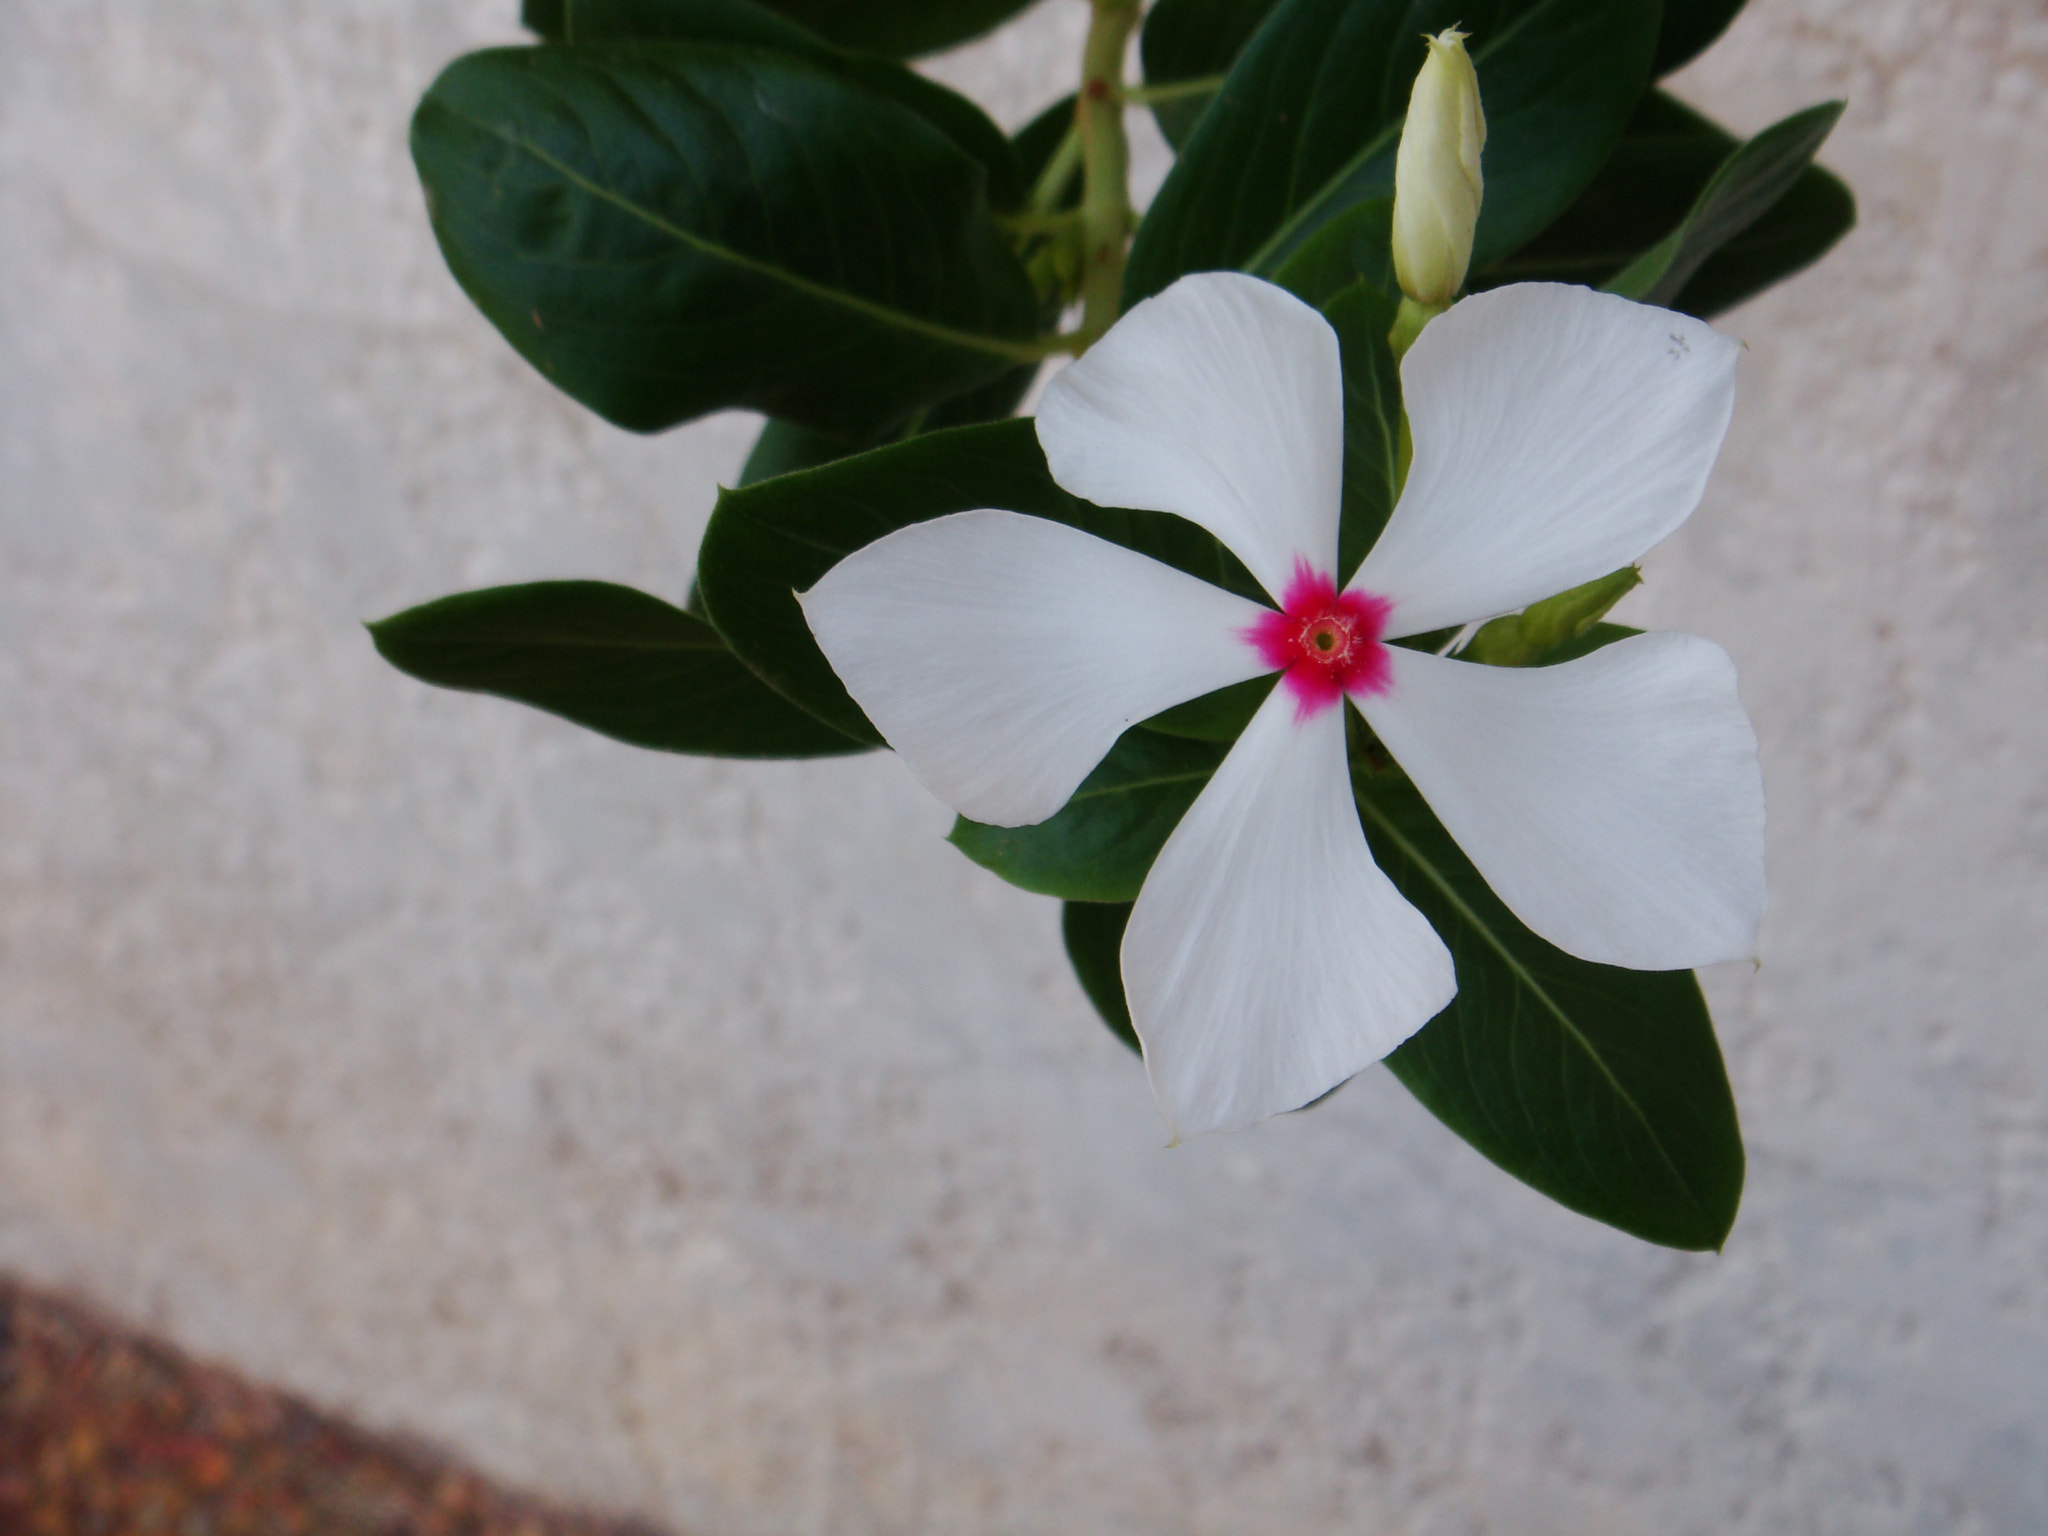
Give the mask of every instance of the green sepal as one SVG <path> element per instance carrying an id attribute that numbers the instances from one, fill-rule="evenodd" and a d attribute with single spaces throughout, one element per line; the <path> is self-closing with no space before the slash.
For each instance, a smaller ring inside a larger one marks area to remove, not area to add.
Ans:
<path id="1" fill-rule="evenodd" d="M 541 709 L 623 742 L 656 750 L 718 756 L 760 758 L 814 757 L 863 751 L 866 745 L 826 726 L 777 695 L 732 654 L 715 629 L 704 620 L 634 589 L 597 581 L 549 581 L 457 594 L 367 625 L 378 652 L 400 671 L 437 686 L 496 695 Z"/>
<path id="2" fill-rule="evenodd" d="M 1744 1180 L 1744 1155 L 1733 1096 L 1703 997 L 1691 972 L 1637 972 L 1574 959 L 1529 932 L 1496 897 L 1404 777 L 1360 772 L 1353 775 L 1361 815 L 1376 863 L 1431 922 L 1452 952 L 1459 991 L 1452 1004 L 1386 1059 L 1398 1079 L 1445 1124 L 1503 1169 L 1569 1208 L 1656 1244 L 1691 1250 L 1719 1249 L 1734 1220 Z"/>
<path id="3" fill-rule="evenodd" d="M 751 47 L 696 42 L 495 49 L 455 61 L 428 92 L 413 120 L 413 148 L 441 249 L 465 290 L 514 346 L 558 386 L 621 427 L 652 431 L 721 407 L 747 406 L 821 430 L 857 435 L 992 379 L 1035 356 L 1036 297 L 989 214 L 986 168 L 916 112 L 813 59 Z"/>
<path id="4" fill-rule="evenodd" d="M 1068 902 L 1062 906 L 1062 934 L 1067 955 L 1084 993 L 1112 1034 L 1133 1052 L 1142 1056 L 1142 1047 L 1134 1028 L 1122 984 L 1119 947 L 1132 909 L 1132 903 Z"/>
<path id="5" fill-rule="evenodd" d="M 1222 760 L 1225 749 L 1221 745 L 1139 729 L 1127 730 L 1056 815 L 1035 825 L 997 828 L 959 817 L 948 839 L 973 861 L 1022 889 L 1074 901 L 1133 902 L 1159 850 Z"/>
<path id="6" fill-rule="evenodd" d="M 1524 243 L 1556 218 L 1589 182 L 1620 135 L 1647 81 L 1661 14 L 1656 0 L 1419 0 L 1283 0 L 1238 57 L 1222 90 L 1200 119 L 1141 225 L 1126 269 L 1125 302 L 1136 302 L 1191 271 L 1235 268 L 1271 276 L 1322 226 L 1359 203 L 1391 196 L 1394 156 L 1422 51 L 1420 35 L 1459 23 L 1469 32 L 1489 124 L 1485 199 L 1475 239 L 1474 263 L 1482 266 Z"/>
<path id="7" fill-rule="evenodd" d="M 872 743 L 882 739 L 848 695 L 812 638 L 793 593 L 806 590 L 847 554 L 900 527 L 958 511 L 995 507 L 1045 517 L 1124 545 L 1255 600 L 1261 592 L 1240 561 L 1204 530 L 1169 514 L 1097 507 L 1062 491 L 1051 479 L 1031 419 L 1017 419 L 934 432 L 826 465 L 721 493 L 699 552 L 699 584 L 706 611 L 737 653 L 784 695 L 843 732 Z"/>
<path id="8" fill-rule="evenodd" d="M 1484 624 L 1460 652 L 1461 659 L 1494 666 L 1525 666 L 1541 664 L 1562 647 L 1588 633 L 1621 598 L 1641 583 L 1640 569 L 1632 565 L 1537 603 L 1520 613 L 1502 616 Z"/>

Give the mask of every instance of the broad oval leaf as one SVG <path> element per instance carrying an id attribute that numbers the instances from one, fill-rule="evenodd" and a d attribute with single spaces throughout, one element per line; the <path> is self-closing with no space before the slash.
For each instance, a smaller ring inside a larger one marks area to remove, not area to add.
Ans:
<path id="1" fill-rule="evenodd" d="M 916 113 L 813 62 L 784 53 L 724 45 L 661 43 L 493 50 L 456 60 L 427 93 L 413 120 L 413 149 L 442 251 L 465 290 L 514 346 L 564 390 L 622 427 L 652 431 L 721 407 L 743 405 L 829 432 L 864 432 L 1035 359 L 1036 297 L 990 218 L 983 168 Z"/>
<path id="2" fill-rule="evenodd" d="M 1375 859 L 1406 897 L 1425 913 L 1454 954 L 1459 992 L 1452 1004 L 1387 1059 L 1387 1065 L 1423 1104 L 1489 1159 L 1561 1204 L 1649 1241 L 1681 1249 L 1719 1249 L 1740 1205 L 1745 1161 L 1733 1097 L 1703 998 L 1693 974 L 1629 971 L 1574 959 L 1534 936 L 1503 906 L 1403 777 L 1362 773 L 1355 776 L 1358 803 Z"/>
<path id="3" fill-rule="evenodd" d="M 921 74 L 886 60 L 837 48 L 815 32 L 751 0 L 564 0 L 563 41 L 576 44 L 619 42 L 677 42 L 718 43 L 764 48 L 805 59 L 894 100 L 922 117 L 988 170 L 990 200 L 998 207 L 1011 207 L 1022 191 L 1016 155 L 1003 133 L 976 104 Z"/>
<path id="4" fill-rule="evenodd" d="M 919 57 L 966 42 L 989 32 L 1036 1 L 1032 0 L 765 0 L 771 6 L 842 46 L 898 57 Z"/>
<path id="5" fill-rule="evenodd" d="M 1126 271 L 1126 303 L 1148 296 L 1189 271 L 1236 268 L 1269 276 L 1326 223 L 1360 203 L 1391 195 L 1394 157 L 1412 83 L 1422 60 L 1420 36 L 1458 23 L 1469 32 L 1489 124 L 1485 195 L 1473 259 L 1480 267 L 1527 241 L 1566 208 L 1607 158 L 1647 80 L 1660 15 L 1655 0 L 1283 0 L 1242 51 L 1222 90 L 1194 130 L 1138 232 Z"/>
<path id="6" fill-rule="evenodd" d="M 549 581 L 466 593 L 439 599 L 367 626 L 380 655 L 404 673 L 440 687 L 491 694 L 529 704 L 631 745 L 673 752 L 752 758 L 812 757 L 862 751 L 866 745 L 832 729 L 781 698 L 732 654 L 716 631 L 701 619 L 634 589 L 597 581 Z"/>
<path id="7" fill-rule="evenodd" d="M 1063 492 L 1051 479 L 1031 419 L 1017 419 L 936 432 L 809 470 L 722 492 L 699 551 L 699 589 L 709 615 L 736 653 L 782 693 L 836 728 L 867 743 L 881 740 L 818 650 L 793 594 L 808 589 L 845 555 L 900 527 L 957 511 L 995 507 L 1049 518 L 1117 542 L 1257 600 L 1263 596 L 1240 562 L 1203 530 L 1168 514 L 1097 507 Z"/>
<path id="8" fill-rule="evenodd" d="M 1137 728 L 1126 732 L 1060 811 L 1045 822 L 1021 827 L 995 827 L 959 817 L 948 839 L 976 863 L 1025 890 L 1086 902 L 1133 902 L 1159 850 L 1222 760 L 1224 746 Z"/>

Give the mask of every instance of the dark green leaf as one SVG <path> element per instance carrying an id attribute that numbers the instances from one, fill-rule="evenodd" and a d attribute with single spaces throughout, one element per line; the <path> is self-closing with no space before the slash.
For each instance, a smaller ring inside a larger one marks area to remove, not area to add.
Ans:
<path id="1" fill-rule="evenodd" d="M 1339 545 L 1339 580 L 1348 580 L 1385 526 L 1400 493 L 1405 467 L 1399 460 L 1403 412 L 1399 371 L 1387 339 L 1397 306 L 1371 283 L 1360 281 L 1325 303 L 1321 310 L 1339 337 L 1345 389 L 1345 458 Z"/>
<path id="2" fill-rule="evenodd" d="M 1046 170 L 1074 123 L 1076 97 L 1070 93 L 1047 107 L 1014 135 L 1011 142 L 1025 187 L 1032 187 Z M 1081 168 L 1077 164 L 1059 194 L 1050 205 L 1051 211 L 1077 206 L 1082 188 Z"/>
<path id="3" fill-rule="evenodd" d="M 737 485 L 744 486 L 796 470 L 812 468 L 923 432 L 1004 419 L 1013 413 L 1038 373 L 1038 364 L 1025 364 L 988 384 L 956 396 L 914 417 L 906 427 L 894 430 L 881 441 L 860 441 L 809 430 L 772 418 L 765 424 L 741 470 Z"/>
<path id="4" fill-rule="evenodd" d="M 1483 266 L 1528 240 L 1569 206 L 1614 146 L 1647 79 L 1660 16 L 1657 0 L 1284 0 L 1243 50 L 1221 93 L 1204 114 L 1140 228 L 1127 267 L 1126 302 L 1150 295 L 1189 271 L 1237 268 L 1270 275 L 1326 223 L 1362 202 L 1391 196 L 1394 157 L 1412 83 L 1424 57 L 1420 35 L 1458 23 L 1468 29 L 1489 125 L 1484 206 L 1475 242 L 1474 264 Z"/>
<path id="5" fill-rule="evenodd" d="M 1122 984 L 1120 966 L 1120 944 L 1133 904 L 1066 902 L 1062 914 L 1063 938 L 1069 959 L 1086 996 L 1114 1035 L 1132 1051 L 1143 1053 L 1133 1026 Z"/>
<path id="6" fill-rule="evenodd" d="M 448 596 L 367 626 L 380 655 L 402 671 L 437 686 L 493 694 L 540 708 L 624 742 L 657 750 L 737 757 L 808 757 L 861 751 L 865 745 L 831 729 L 781 698 L 733 656 L 715 630 L 701 619 L 633 589 L 596 581 L 553 581 Z"/>
<path id="7" fill-rule="evenodd" d="M 458 59 L 429 90 L 414 119 L 413 147 L 444 256 L 474 301 L 524 355 L 566 391 L 621 426 L 651 431 L 714 409 L 741 404 L 827 431 L 859 433 L 986 381 L 1031 358 L 1036 298 L 988 215 L 984 168 L 901 104 L 792 55 L 722 45 L 669 43 L 504 49 Z"/>
<path id="8" fill-rule="evenodd" d="M 1814 264 L 1856 224 L 1856 202 L 1846 185 L 1821 167 L 1809 167 L 1780 201 L 1739 236 L 1708 260 L 1679 294 L 1672 308 L 1707 319 L 1730 309 Z"/>
<path id="9" fill-rule="evenodd" d="M 1746 0 L 1664 0 L 1662 23 L 1653 70 L 1654 78 L 1662 78 L 1688 63 L 1719 38 L 1742 8 Z"/>
<path id="10" fill-rule="evenodd" d="M 1794 182 L 1803 174 L 1841 114 L 1844 103 L 1832 102 L 1805 109 L 1748 140 L 1722 162 L 1676 228 L 1606 283 L 1607 290 L 1650 304 L 1670 306 L 1707 259 L 1752 225 L 1790 190 Z"/>
<path id="11" fill-rule="evenodd" d="M 699 553 L 699 583 L 708 613 L 737 653 L 777 689 L 840 730 L 872 743 L 881 740 L 818 651 L 792 593 L 809 588 L 845 555 L 900 527 L 957 511 L 994 507 L 1047 517 L 1132 548 L 1247 596 L 1262 596 L 1242 564 L 1205 531 L 1169 514 L 1099 508 L 1066 494 L 1051 480 L 1030 419 L 939 431 L 808 471 L 722 492 Z"/>
<path id="12" fill-rule="evenodd" d="M 1144 729 L 1200 741 L 1231 743 L 1240 735 L 1270 691 L 1278 674 L 1272 674 L 1225 687 L 1169 709 L 1141 723 Z"/>
<path id="13" fill-rule="evenodd" d="M 1148 88 L 1225 77 L 1248 41 L 1275 7 L 1279 0 L 1157 0 L 1144 21 L 1140 51 L 1144 79 Z M 1177 148 L 1185 142 L 1213 95 L 1208 93 L 1162 100 L 1151 109 L 1164 137 Z"/>
<path id="14" fill-rule="evenodd" d="M 550 40 L 558 40 L 563 36 L 566 25 L 565 13 L 567 0 L 521 0 L 521 24 L 537 35 Z"/>
<path id="15" fill-rule="evenodd" d="M 1650 93 L 1639 105 L 1625 136 L 1593 183 L 1551 228 L 1510 257 L 1474 275 L 1473 288 L 1518 281 L 1558 281 L 1600 286 L 1682 224 L 1715 175 L 1738 150 L 1737 140 L 1709 120 L 1660 91 Z M 1819 167 L 1807 166 L 1766 212 L 1704 261 L 1670 306 L 1709 318 L 1817 260 L 1854 222 L 1854 202 L 1839 181 Z"/>
<path id="16" fill-rule="evenodd" d="M 1375 859 L 1406 897 L 1428 917 L 1454 954 L 1459 992 L 1453 1003 L 1391 1056 L 1386 1063 L 1424 1105 L 1493 1162 L 1570 1208 L 1658 1244 L 1687 1249 L 1718 1249 L 1734 1220 L 1743 1182 L 1744 1157 L 1732 1094 L 1703 999 L 1691 972 L 1636 972 L 1575 960 L 1529 933 L 1495 896 L 1407 782 L 1397 776 L 1359 774 L 1358 801 Z"/>
<path id="17" fill-rule="evenodd" d="M 1362 282 L 1387 297 L 1390 304 L 1398 305 L 1400 294 L 1391 258 L 1392 199 L 1382 198 L 1361 203 L 1328 222 L 1301 244 L 1273 274 L 1273 281 L 1320 309 L 1346 290 Z"/>
<path id="18" fill-rule="evenodd" d="M 816 33 L 750 0 L 565 0 L 565 40 L 578 44 L 617 42 L 691 42 L 763 48 L 806 60 L 858 85 L 889 97 L 924 118 L 988 170 L 990 201 L 999 208 L 1012 207 L 1023 192 L 1013 149 L 1001 131 L 976 104 L 914 71 L 888 61 L 837 49 Z"/>
<path id="19" fill-rule="evenodd" d="M 766 0 L 772 6 L 842 46 L 897 57 L 914 57 L 936 52 L 985 34 L 1030 5 L 1035 0 Z"/>
<path id="20" fill-rule="evenodd" d="M 998 828 L 959 817 L 948 839 L 972 860 L 1025 890 L 1086 902 L 1133 902 L 1160 848 L 1221 761 L 1224 747 L 1135 728 L 1125 733 L 1059 812 L 1041 824 Z"/>

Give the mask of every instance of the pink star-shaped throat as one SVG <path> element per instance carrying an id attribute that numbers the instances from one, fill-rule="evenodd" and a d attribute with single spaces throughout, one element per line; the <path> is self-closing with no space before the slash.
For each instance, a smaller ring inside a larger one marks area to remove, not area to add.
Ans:
<path id="1" fill-rule="evenodd" d="M 1391 684 L 1391 665 L 1381 638 L 1393 605 L 1367 591 L 1338 591 L 1333 578 L 1317 571 L 1305 560 L 1297 559 L 1292 579 L 1284 594 L 1282 611 L 1267 612 L 1240 633 L 1270 667 L 1283 672 L 1283 683 L 1294 696 L 1297 721 L 1307 720 L 1345 695 L 1374 695 L 1386 692 Z"/>

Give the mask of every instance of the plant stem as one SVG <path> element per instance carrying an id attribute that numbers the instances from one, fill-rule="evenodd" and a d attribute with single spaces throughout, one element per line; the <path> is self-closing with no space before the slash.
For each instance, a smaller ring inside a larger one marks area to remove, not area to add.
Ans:
<path id="1" fill-rule="evenodd" d="M 1117 316 L 1132 215 L 1128 191 L 1128 146 L 1123 119 L 1122 69 L 1129 36 L 1139 18 L 1141 0 L 1091 0 L 1092 16 L 1083 51 L 1081 84 L 1077 95 L 1076 124 L 1081 143 L 1084 183 L 1081 208 L 1084 263 L 1081 291 L 1084 314 L 1073 344 L 1077 356 L 1110 327 Z"/>
<path id="2" fill-rule="evenodd" d="M 1214 94 L 1220 91 L 1225 81 L 1225 75 L 1218 74 L 1150 85 L 1129 86 L 1123 92 L 1126 103 L 1133 106 L 1152 105 Z"/>

